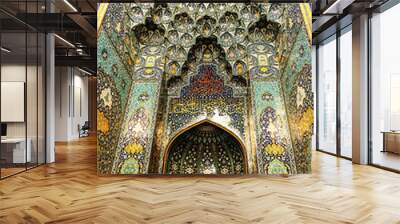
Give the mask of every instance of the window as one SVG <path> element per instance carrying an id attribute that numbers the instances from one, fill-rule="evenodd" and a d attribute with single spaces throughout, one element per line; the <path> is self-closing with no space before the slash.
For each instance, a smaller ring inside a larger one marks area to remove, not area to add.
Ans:
<path id="1" fill-rule="evenodd" d="M 340 38 L 340 155 L 345 157 L 352 158 L 352 34 L 351 25 L 342 31 Z"/>
<path id="2" fill-rule="evenodd" d="M 375 14 L 371 19 L 372 36 L 371 63 L 372 68 L 371 75 L 371 95 L 370 102 L 371 106 L 370 117 L 371 123 L 370 127 L 372 146 L 370 153 L 370 159 L 373 164 L 396 170 L 400 170 L 400 102 L 399 98 L 400 94 L 400 69 L 398 57 L 398 52 L 400 52 L 400 46 L 398 41 L 400 38 L 400 34 L 399 30 L 395 28 L 400 20 L 400 5 L 397 5 L 379 14 Z"/>
<path id="3" fill-rule="evenodd" d="M 324 151 L 332 153 L 336 153 L 336 108 L 336 78 L 337 74 L 336 69 L 336 36 L 333 36 L 319 46 L 318 51 L 318 124 L 318 149 Z"/>

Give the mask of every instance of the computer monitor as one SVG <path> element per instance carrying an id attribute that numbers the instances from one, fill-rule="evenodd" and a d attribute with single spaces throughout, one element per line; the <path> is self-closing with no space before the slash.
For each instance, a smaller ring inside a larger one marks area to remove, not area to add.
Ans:
<path id="1" fill-rule="evenodd" d="M 1 123 L 1 135 L 2 137 L 7 136 L 7 124 L 3 123 Z"/>

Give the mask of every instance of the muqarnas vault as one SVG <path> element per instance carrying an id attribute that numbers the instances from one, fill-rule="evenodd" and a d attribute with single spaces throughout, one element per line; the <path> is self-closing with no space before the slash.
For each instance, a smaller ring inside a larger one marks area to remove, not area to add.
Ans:
<path id="1" fill-rule="evenodd" d="M 310 15 L 308 4 L 228 4 L 186 4 L 113 3 L 100 5 L 98 36 L 98 86 L 97 90 L 98 110 L 98 137 L 97 156 L 99 174 L 271 174 L 297 174 L 310 172 L 311 152 L 311 139 L 313 127 L 313 99 L 311 73 Z"/>

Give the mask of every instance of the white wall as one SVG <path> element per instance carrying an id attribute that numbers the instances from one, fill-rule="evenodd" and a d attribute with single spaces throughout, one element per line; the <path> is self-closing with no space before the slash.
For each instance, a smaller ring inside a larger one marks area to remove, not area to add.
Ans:
<path id="1" fill-rule="evenodd" d="M 25 82 L 26 69 L 25 64 L 23 65 L 15 64 L 1 65 L 1 81 L 12 81 Z M 14 123 L 7 123 L 7 137 L 25 137 L 25 123 L 23 122 L 18 122 Z M 8 108 L 1 108 L 1 110 L 5 110 Z"/>
<path id="2" fill-rule="evenodd" d="M 26 70 L 25 64 L 21 65 L 17 64 L 6 64 L 1 66 L 1 81 L 18 81 L 25 82 L 25 68 Z M 28 69 L 29 71 L 29 66 Z"/>
<path id="3" fill-rule="evenodd" d="M 44 127 L 45 123 L 44 118 L 44 84 L 42 68 L 41 66 L 21 64 L 15 63 L 11 64 L 3 64 L 1 67 L 1 82 L 22 82 L 26 83 L 26 108 L 22 108 L 22 110 L 26 110 L 27 119 L 23 122 L 7 122 L 7 138 L 25 138 L 25 134 L 29 140 L 30 139 L 32 154 L 32 162 L 36 162 L 37 157 L 40 163 L 44 162 L 45 139 L 44 138 L 45 132 Z M 10 108 L 1 108 L 1 110 L 6 110 Z"/>
<path id="4" fill-rule="evenodd" d="M 32 77 L 36 77 L 36 66 L 29 66 L 25 67 L 25 64 L 5 64 L 1 66 L 1 82 L 26 82 L 25 78 L 27 70 L 28 75 L 27 100 L 27 105 L 28 137 L 31 132 L 30 129 L 31 126 L 35 132 L 36 137 L 36 124 L 37 116 L 36 112 L 37 102 L 36 84 L 37 80 Z M 7 122 L 7 137 L 25 137 L 25 122 Z M 7 110 L 7 108 L 0 108 L 3 110 Z"/>
<path id="5" fill-rule="evenodd" d="M 70 81 L 69 70 L 67 67 L 56 67 L 55 70 L 55 141 L 68 141 L 69 126 L 68 122 L 69 114 L 69 95 L 68 97 Z"/>
<path id="6" fill-rule="evenodd" d="M 81 72 L 78 69 L 70 67 L 56 67 L 55 76 L 56 76 L 55 106 L 55 141 L 67 141 L 79 138 L 78 125 L 83 125 L 88 119 L 88 78 Z"/>
<path id="7" fill-rule="evenodd" d="M 72 126 L 71 135 L 75 137 L 73 138 L 79 137 L 78 127 L 77 129 L 78 124 L 83 125 L 85 121 L 88 121 L 88 78 L 80 75 L 81 74 L 80 72 L 77 76 L 75 72 L 74 79 L 74 84 L 73 82 L 74 88 L 73 97 L 74 101 L 73 103 L 74 107 L 72 109 L 72 113 L 71 128 Z"/>

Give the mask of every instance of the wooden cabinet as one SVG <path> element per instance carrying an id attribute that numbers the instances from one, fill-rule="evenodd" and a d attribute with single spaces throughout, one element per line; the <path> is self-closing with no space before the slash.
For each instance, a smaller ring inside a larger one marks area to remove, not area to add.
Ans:
<path id="1" fill-rule="evenodd" d="M 400 154 L 400 132 L 382 132 L 383 134 L 383 152 L 390 152 L 398 154 Z"/>

